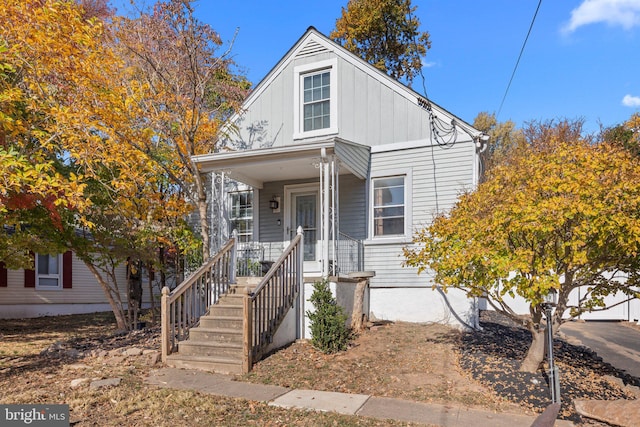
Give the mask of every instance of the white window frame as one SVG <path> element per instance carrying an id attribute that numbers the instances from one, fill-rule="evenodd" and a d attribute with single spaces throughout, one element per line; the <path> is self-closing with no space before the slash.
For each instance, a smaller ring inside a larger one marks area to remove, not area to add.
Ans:
<path id="1" fill-rule="evenodd" d="M 63 263 L 62 254 L 35 254 L 35 288 L 39 290 L 59 290 L 63 289 L 63 273 L 62 275 Z M 42 255 L 51 257 L 55 256 L 57 258 L 58 270 L 58 274 L 39 274 L 39 257 L 44 256 Z M 40 282 L 41 279 L 57 279 L 57 286 L 46 285 L 42 285 Z"/>
<path id="2" fill-rule="evenodd" d="M 255 238 L 254 234 L 256 221 L 255 223 L 256 203 L 256 193 L 253 189 L 249 188 L 245 188 L 227 192 L 228 201 L 229 224 L 238 219 L 243 220 L 251 220 L 251 229 L 250 233 L 243 233 L 242 236 L 248 236 L 247 242 L 252 242 Z M 232 216 L 233 209 L 232 198 L 232 194 L 239 194 L 242 193 L 251 193 L 252 203 L 251 202 L 252 213 L 251 217 L 243 217 L 237 218 Z M 231 233 L 234 230 L 230 230 Z M 240 231 L 239 236 L 240 238 Z"/>
<path id="3" fill-rule="evenodd" d="M 412 172 L 410 169 L 402 169 L 372 174 L 369 189 L 369 222 L 368 226 L 370 239 L 366 242 L 369 244 L 382 243 L 410 243 L 412 239 Z M 385 178 L 400 178 L 404 178 L 404 227 L 403 234 L 399 234 L 378 236 L 375 235 L 375 227 L 374 206 L 375 202 L 374 195 L 374 184 L 375 180 Z"/>
<path id="4" fill-rule="evenodd" d="M 329 135 L 338 133 L 338 125 L 337 121 L 338 115 L 338 102 L 337 98 L 338 78 L 338 74 L 337 70 L 338 64 L 337 58 L 327 60 L 298 66 L 294 68 L 294 104 L 293 108 L 294 114 L 294 121 L 293 138 L 298 139 Z M 330 127 L 304 132 L 304 116 L 303 111 L 304 105 L 303 101 L 304 89 L 304 78 L 311 74 L 315 74 L 329 71 L 330 75 Z"/>

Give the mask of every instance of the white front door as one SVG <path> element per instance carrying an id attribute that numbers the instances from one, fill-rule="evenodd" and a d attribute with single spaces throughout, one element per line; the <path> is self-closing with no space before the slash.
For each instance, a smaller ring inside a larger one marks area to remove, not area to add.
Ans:
<path id="1" fill-rule="evenodd" d="M 285 225 L 285 240 L 291 240 L 295 235 L 298 227 L 302 227 L 304 234 L 304 272 L 317 272 L 321 271 L 319 240 L 320 228 L 320 214 L 318 198 L 319 192 L 318 185 L 306 185 L 301 185 L 285 186 L 285 197 L 287 204 L 286 222 Z"/>

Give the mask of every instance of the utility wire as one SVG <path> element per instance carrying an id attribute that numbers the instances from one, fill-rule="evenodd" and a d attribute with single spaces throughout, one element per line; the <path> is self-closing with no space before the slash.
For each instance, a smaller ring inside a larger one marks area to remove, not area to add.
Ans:
<path id="1" fill-rule="evenodd" d="M 537 7 L 531 22 L 530 26 L 523 44 L 520 51 L 519 55 L 508 84 L 499 107 L 498 112 L 496 115 L 496 120 L 499 116 L 506 98 L 513 80 L 521 58 L 530 35 L 535 21 L 542 2 L 542 0 L 539 0 Z"/>

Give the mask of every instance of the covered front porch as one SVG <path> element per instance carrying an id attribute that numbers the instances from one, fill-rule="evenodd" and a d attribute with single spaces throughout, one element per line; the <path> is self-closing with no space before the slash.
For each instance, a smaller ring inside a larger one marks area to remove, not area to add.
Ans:
<path id="1" fill-rule="evenodd" d="M 370 148 L 336 138 L 328 140 L 293 145 L 202 155 L 194 158 L 202 173 L 212 173 L 212 210 L 211 227 L 217 227 L 218 241 L 225 242 L 233 228 L 242 228 L 238 244 L 237 263 L 239 276 L 259 276 L 265 273 L 295 236 L 298 226 L 304 231 L 304 274 L 308 277 L 345 277 L 350 273 L 364 270 L 364 252 L 363 241 L 367 235 L 367 181 L 370 157 Z M 228 200 L 242 188 L 253 191 L 244 212 L 250 212 L 250 223 L 236 220 L 238 211 Z M 211 245 L 214 250 L 217 246 L 215 241 Z"/>

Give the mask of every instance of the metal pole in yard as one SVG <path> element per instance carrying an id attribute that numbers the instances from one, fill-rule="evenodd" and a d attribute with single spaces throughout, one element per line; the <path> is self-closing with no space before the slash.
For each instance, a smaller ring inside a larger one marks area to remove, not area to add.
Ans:
<path id="1" fill-rule="evenodd" d="M 553 308 L 556 304 L 554 300 L 555 296 L 555 292 L 545 298 L 547 300 L 543 303 L 546 319 L 546 330 L 547 334 L 548 356 L 549 372 L 548 370 L 549 385 L 551 392 L 552 403 L 560 403 L 561 400 L 560 395 L 559 372 L 557 366 L 555 366 L 553 355 L 553 341 L 552 318 L 552 312 Z"/>

